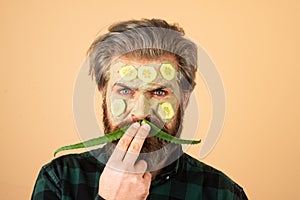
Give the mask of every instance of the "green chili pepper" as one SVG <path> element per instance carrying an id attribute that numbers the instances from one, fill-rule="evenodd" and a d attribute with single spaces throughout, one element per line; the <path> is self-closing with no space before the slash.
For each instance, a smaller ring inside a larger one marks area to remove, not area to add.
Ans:
<path id="1" fill-rule="evenodd" d="M 117 140 L 121 138 L 129 127 L 130 126 L 126 126 L 122 128 L 113 132 L 100 137 L 91 139 L 80 143 L 70 145 L 61 147 L 55 151 L 54 156 L 58 153 L 65 150 L 69 150 L 82 148 L 96 146 L 102 144 L 103 144 Z M 201 140 L 186 140 L 178 138 L 175 137 L 169 134 L 162 131 L 157 127 L 153 124 L 146 120 L 140 121 L 150 125 L 151 129 L 149 134 L 151 134 L 161 139 L 171 143 L 180 144 L 197 144 L 201 142 Z"/>

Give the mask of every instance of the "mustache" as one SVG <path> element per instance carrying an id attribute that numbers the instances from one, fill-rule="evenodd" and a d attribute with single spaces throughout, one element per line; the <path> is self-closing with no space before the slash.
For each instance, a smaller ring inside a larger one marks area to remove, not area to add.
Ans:
<path id="1" fill-rule="evenodd" d="M 144 120 L 146 120 L 151 123 L 153 124 L 161 130 L 165 132 L 169 132 L 168 131 L 167 127 L 166 127 L 164 122 L 156 117 L 145 117 L 144 119 L 138 120 L 134 120 L 136 121 L 132 120 L 128 119 L 129 120 L 125 120 L 121 122 L 116 126 L 114 131 L 122 128 L 126 126 L 129 126 L 134 123 L 137 122 Z"/>

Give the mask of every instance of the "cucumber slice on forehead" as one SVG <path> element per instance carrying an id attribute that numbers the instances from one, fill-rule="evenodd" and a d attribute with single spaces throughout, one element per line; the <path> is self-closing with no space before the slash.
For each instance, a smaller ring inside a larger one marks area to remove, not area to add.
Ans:
<path id="1" fill-rule="evenodd" d="M 157 75 L 157 73 L 155 69 L 153 68 L 155 67 L 149 66 L 140 66 L 138 69 L 138 78 L 144 82 L 146 83 L 150 83 L 156 79 Z"/>
<path id="2" fill-rule="evenodd" d="M 160 68 L 160 72 L 163 78 L 169 81 L 174 79 L 175 77 L 176 71 L 173 66 L 173 65 L 169 63 L 166 63 L 162 64 Z"/>
<path id="3" fill-rule="evenodd" d="M 122 78 L 122 79 L 126 81 L 130 81 L 136 78 L 137 76 L 137 71 L 135 67 L 131 65 L 126 65 L 128 66 L 124 66 L 119 69 L 118 72 Z"/>

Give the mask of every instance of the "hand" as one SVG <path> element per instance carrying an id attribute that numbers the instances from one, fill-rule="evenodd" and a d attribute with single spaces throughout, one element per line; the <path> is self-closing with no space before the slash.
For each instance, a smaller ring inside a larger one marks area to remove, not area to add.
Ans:
<path id="1" fill-rule="evenodd" d="M 140 152 L 144 142 L 150 130 L 150 126 L 147 124 L 143 124 L 141 127 L 139 123 L 133 123 L 127 130 L 116 146 L 116 147 L 104 169 L 99 181 L 99 195 L 105 199 L 110 200 L 116 199 L 121 200 L 125 199 L 136 200 L 142 200 L 146 199 L 149 194 L 149 190 L 151 182 L 151 176 L 150 172 L 146 172 L 147 166 L 146 161 L 142 160 L 137 161 Z"/>

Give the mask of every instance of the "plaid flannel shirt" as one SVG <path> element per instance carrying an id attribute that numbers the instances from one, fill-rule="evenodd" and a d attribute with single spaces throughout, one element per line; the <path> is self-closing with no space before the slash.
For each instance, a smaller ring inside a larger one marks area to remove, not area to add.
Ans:
<path id="1" fill-rule="evenodd" d="M 201 162 L 182 152 L 180 147 L 181 156 L 169 166 L 151 182 L 150 193 L 147 199 L 160 200 L 181 200 L 185 199 L 190 200 L 200 199 L 207 200 L 246 200 L 247 198 L 242 188 L 223 173 Z M 99 179 L 108 157 L 104 152 L 104 148 L 79 154 L 72 154 L 59 157 L 42 167 L 35 184 L 31 199 L 34 200 L 72 200 L 70 199 L 86 200 L 103 199 L 98 194 Z"/>

